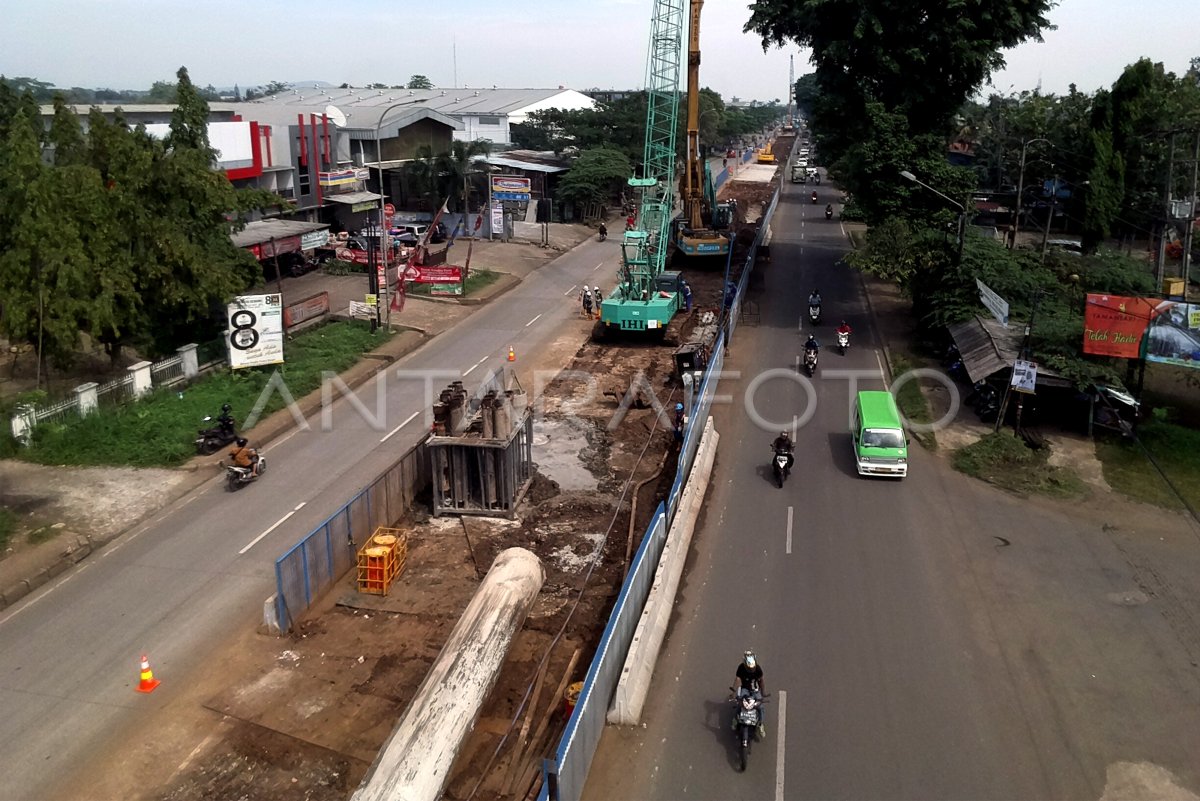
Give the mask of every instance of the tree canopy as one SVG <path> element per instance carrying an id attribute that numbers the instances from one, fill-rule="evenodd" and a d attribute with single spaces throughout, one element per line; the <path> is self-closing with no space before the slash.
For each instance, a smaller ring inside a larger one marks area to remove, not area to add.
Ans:
<path id="1" fill-rule="evenodd" d="M 432 89 L 433 85 L 431 81 L 427 76 L 419 74 L 413 74 L 410 78 L 405 88 L 410 89 Z"/>
<path id="2" fill-rule="evenodd" d="M 207 137 L 207 103 L 181 68 L 175 88 L 179 102 L 165 140 L 151 138 L 141 126 L 130 128 L 119 113 L 110 118 L 93 108 L 85 131 L 61 95 L 54 99 L 55 114 L 45 131 L 31 91 L 20 95 L 0 86 L 0 228 L 11 233 L 0 241 L 0 295 L 4 300 L 0 331 L 12 340 L 33 344 L 42 356 L 65 364 L 77 351 L 81 331 L 106 345 L 114 356 L 121 345 L 135 345 L 148 354 L 168 352 L 186 340 L 207 339 L 220 329 L 213 312 L 257 279 L 258 265 L 250 255 L 233 246 L 229 236 L 253 208 L 282 203 L 277 197 L 260 191 L 236 190 L 214 165 L 214 154 Z"/>

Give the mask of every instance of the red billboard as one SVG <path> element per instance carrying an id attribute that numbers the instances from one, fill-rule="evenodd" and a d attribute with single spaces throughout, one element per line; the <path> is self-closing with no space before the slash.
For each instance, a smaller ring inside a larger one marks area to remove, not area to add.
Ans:
<path id="1" fill-rule="evenodd" d="M 1087 354 L 1125 358 L 1140 358 L 1142 341 L 1150 322 L 1156 314 L 1158 301 L 1151 299 L 1088 293 L 1086 301 L 1083 351 Z"/>

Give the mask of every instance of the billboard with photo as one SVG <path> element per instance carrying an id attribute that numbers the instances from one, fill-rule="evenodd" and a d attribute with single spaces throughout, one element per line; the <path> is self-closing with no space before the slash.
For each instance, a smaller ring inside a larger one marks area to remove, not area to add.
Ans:
<path id="1" fill-rule="evenodd" d="M 1157 302 L 1148 328 L 1145 355 L 1146 361 L 1190 367 L 1200 367 L 1200 305 L 1166 300 Z"/>

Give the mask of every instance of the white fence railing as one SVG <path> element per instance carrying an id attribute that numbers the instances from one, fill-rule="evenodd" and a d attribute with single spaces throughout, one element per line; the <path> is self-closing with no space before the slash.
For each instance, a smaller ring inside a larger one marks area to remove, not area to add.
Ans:
<path id="1" fill-rule="evenodd" d="M 24 445 L 29 444 L 32 431 L 37 425 L 52 422 L 62 423 L 75 416 L 85 416 L 93 412 L 101 401 L 107 404 L 119 404 L 138 399 L 156 387 L 168 386 L 197 377 L 200 373 L 196 345 L 190 344 L 179 348 L 176 356 L 154 363 L 143 361 L 130 366 L 126 375 L 101 385 L 94 382 L 85 383 L 73 389 L 74 397 L 38 407 L 28 406 L 20 407 L 11 419 L 12 436 Z"/>

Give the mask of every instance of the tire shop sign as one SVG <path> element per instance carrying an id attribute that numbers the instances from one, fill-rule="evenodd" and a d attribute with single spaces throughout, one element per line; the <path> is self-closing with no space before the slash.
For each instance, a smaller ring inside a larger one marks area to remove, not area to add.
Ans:
<path id="1" fill-rule="evenodd" d="M 232 369 L 283 363 L 283 328 L 282 299 L 279 293 L 274 294 L 239 296 L 227 305 L 227 326 L 226 339 L 229 355 L 229 362 Z"/>

